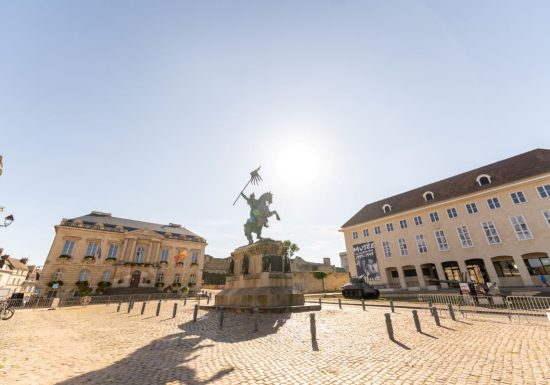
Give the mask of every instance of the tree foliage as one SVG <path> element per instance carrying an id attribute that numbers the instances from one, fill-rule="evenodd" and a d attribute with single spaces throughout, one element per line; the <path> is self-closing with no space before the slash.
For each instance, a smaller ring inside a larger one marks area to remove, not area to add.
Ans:
<path id="1" fill-rule="evenodd" d="M 283 241 L 283 244 L 286 250 L 287 250 L 288 256 L 290 258 L 297 252 L 300 250 L 299 246 L 291 241 L 290 240 L 287 240 Z"/>

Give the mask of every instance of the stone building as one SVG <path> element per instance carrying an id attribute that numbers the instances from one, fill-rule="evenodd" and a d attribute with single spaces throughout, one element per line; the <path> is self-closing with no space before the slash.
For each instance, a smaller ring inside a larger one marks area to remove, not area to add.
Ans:
<path id="1" fill-rule="evenodd" d="M 460 281 L 465 278 L 480 283 L 490 281 L 504 287 L 526 287 L 541 286 L 540 275 L 550 278 L 550 150 L 537 149 L 532 151 L 473 170 L 366 205 L 342 226 L 351 275 L 366 273 L 376 286 L 416 290 L 437 285 L 447 286 L 441 280 Z M 356 253 L 361 261 L 366 260 L 370 266 L 356 263 Z"/>
<path id="2" fill-rule="evenodd" d="M 38 285 L 40 295 L 55 296 L 69 296 L 93 292 L 115 291 L 130 292 L 161 290 L 175 291 L 188 286 L 190 293 L 200 290 L 206 243 L 205 239 L 193 233 L 180 225 L 172 223 L 165 225 L 114 217 L 109 213 L 94 211 L 87 215 L 71 219 L 64 219 L 55 228 L 56 234 L 46 261 Z"/>
<path id="3" fill-rule="evenodd" d="M 343 252 L 339 253 L 340 263 L 341 261 L 341 267 L 345 272 L 349 272 L 349 264 L 347 254 L 346 252 Z"/>
<path id="4" fill-rule="evenodd" d="M 26 265 L 27 259 L 23 259 L 19 260 L 8 255 L 3 255 L 0 259 L 0 288 L 7 289 L 9 290 L 9 295 L 22 292 L 22 288 L 23 284 L 27 278 L 29 271 L 29 267 Z"/>
<path id="5" fill-rule="evenodd" d="M 308 272 L 313 271 L 334 272 L 335 268 L 331 263 L 330 258 L 323 258 L 323 263 L 309 262 L 298 256 L 290 260 L 291 266 L 291 272 Z"/>

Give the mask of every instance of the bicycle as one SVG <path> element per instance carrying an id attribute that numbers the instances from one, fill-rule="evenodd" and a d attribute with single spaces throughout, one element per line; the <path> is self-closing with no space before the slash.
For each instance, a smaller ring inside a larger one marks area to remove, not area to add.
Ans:
<path id="1" fill-rule="evenodd" d="M 0 303 L 0 320 L 8 320 L 13 316 L 15 311 L 14 310 L 10 305 L 8 301 L 3 301 L 1 302 Z"/>

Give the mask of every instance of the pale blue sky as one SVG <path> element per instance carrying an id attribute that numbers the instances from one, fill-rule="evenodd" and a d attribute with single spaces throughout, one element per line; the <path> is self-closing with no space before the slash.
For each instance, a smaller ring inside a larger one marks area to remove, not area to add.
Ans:
<path id="1" fill-rule="evenodd" d="M 4 155 L 4 173 L 0 178 L 0 205 L 16 216 L 16 223 L 0 231 L 0 246 L 16 257 L 30 256 L 34 263 L 43 263 L 55 234 L 53 226 L 65 217 L 74 217 L 96 210 L 112 212 L 116 216 L 161 223 L 178 222 L 208 239 L 207 253 L 223 258 L 246 241 L 241 229 L 249 211 L 242 201 L 232 206 L 233 199 L 246 181 L 249 172 L 261 163 L 264 182 L 255 192 L 274 191 L 273 208 L 280 211 L 282 222 L 273 221 L 265 235 L 277 239 L 291 239 L 301 246 L 301 257 L 318 261 L 327 256 L 338 265 L 337 254 L 346 247 L 338 228 L 366 203 L 539 147 L 550 148 L 550 3 L 546 1 L 406 1 L 0 1 L 0 154 Z"/>

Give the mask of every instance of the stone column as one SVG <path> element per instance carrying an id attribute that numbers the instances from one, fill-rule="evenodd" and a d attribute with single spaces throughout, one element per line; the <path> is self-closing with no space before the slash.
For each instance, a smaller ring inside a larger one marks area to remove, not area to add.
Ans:
<path id="1" fill-rule="evenodd" d="M 404 271 L 402 267 L 398 267 L 397 269 L 400 283 L 402 289 L 407 289 L 406 281 L 405 280 Z"/>
<path id="2" fill-rule="evenodd" d="M 439 278 L 439 280 L 446 280 L 447 278 L 442 267 L 441 263 L 435 263 L 436 270 Z M 449 287 L 447 283 L 446 283 L 440 282 L 441 288 L 447 288 Z"/>
<path id="3" fill-rule="evenodd" d="M 426 285 L 422 269 L 420 266 L 415 266 L 415 267 L 417 274 L 418 281 L 421 288 L 425 288 L 426 286 Z"/>
<path id="4" fill-rule="evenodd" d="M 513 256 L 514 263 L 516 264 L 521 276 L 524 285 L 530 287 L 535 286 L 527 268 L 526 264 L 521 256 Z"/>
<path id="5" fill-rule="evenodd" d="M 491 282 L 495 282 L 499 287 L 500 285 L 500 281 L 495 268 L 490 258 L 483 258 L 483 259 L 485 266 L 485 271 L 486 269 L 488 275 Z"/>
<path id="6" fill-rule="evenodd" d="M 465 272 L 466 274 L 466 278 L 467 282 L 471 282 L 471 279 L 468 270 L 464 261 L 463 260 L 458 260 L 457 262 L 462 276 Z"/>

